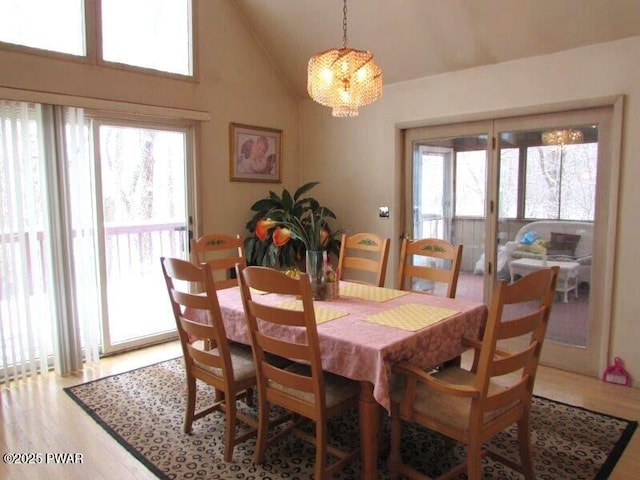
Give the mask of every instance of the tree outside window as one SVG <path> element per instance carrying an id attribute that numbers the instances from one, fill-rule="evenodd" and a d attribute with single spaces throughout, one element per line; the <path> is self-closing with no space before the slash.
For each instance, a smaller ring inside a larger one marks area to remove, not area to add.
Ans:
<path id="1" fill-rule="evenodd" d="M 597 143 L 557 146 L 546 146 L 528 147 L 527 152 L 527 157 L 525 191 L 525 218 L 593 221 L 595 212 L 595 201 L 597 162 Z"/>

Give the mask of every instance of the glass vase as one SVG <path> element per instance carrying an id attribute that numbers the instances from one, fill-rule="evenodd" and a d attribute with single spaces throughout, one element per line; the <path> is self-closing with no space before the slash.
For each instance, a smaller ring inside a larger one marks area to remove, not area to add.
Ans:
<path id="1" fill-rule="evenodd" d="M 312 297 L 315 300 L 324 300 L 326 297 L 326 284 L 324 274 L 324 266 L 326 262 L 326 251 L 321 251 L 307 250 L 306 255 L 306 272 L 309 276 L 310 282 L 311 283 Z"/>

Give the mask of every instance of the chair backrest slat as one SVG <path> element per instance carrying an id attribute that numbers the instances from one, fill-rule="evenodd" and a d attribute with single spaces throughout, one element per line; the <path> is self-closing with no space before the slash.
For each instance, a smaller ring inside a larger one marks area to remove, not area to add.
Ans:
<path id="1" fill-rule="evenodd" d="M 252 312 L 256 317 L 261 318 L 264 316 L 272 316 L 277 309 L 278 313 L 278 319 L 277 323 L 281 325 L 294 326 L 305 326 L 305 317 L 304 312 L 271 306 L 264 305 L 259 303 L 252 302 L 251 305 Z"/>
<path id="2" fill-rule="evenodd" d="M 313 394 L 316 388 L 314 380 L 312 377 L 292 373 L 273 366 L 265 362 L 262 366 L 269 380 L 290 389 L 309 394 Z"/>
<path id="3" fill-rule="evenodd" d="M 526 366 L 532 361 L 539 343 L 535 342 L 530 343 L 527 348 L 518 352 L 515 352 L 511 355 L 507 357 L 494 359 L 491 365 L 490 376 L 496 377 L 512 373 L 524 368 Z"/>
<path id="4" fill-rule="evenodd" d="M 222 370 L 224 367 L 224 362 L 220 355 L 215 354 L 215 350 L 210 350 L 206 351 L 196 348 L 191 345 L 188 346 L 190 357 L 190 361 L 197 362 L 211 368 L 216 368 L 220 369 L 222 374 Z"/>
<path id="5" fill-rule="evenodd" d="M 274 353 L 277 352 L 286 352 L 288 356 L 291 360 L 302 361 L 306 360 L 310 357 L 309 345 L 301 343 L 296 343 L 289 341 L 285 341 L 266 335 L 261 332 L 256 332 L 256 340 L 258 345 L 265 351 Z M 283 323 L 284 326 L 289 324 Z"/>
<path id="6" fill-rule="evenodd" d="M 431 280 L 435 282 L 449 283 L 451 279 L 451 272 L 448 270 L 428 266 L 410 265 L 406 265 L 404 272 L 405 277 L 423 278 Z"/>
<path id="7" fill-rule="evenodd" d="M 498 340 L 503 340 L 518 337 L 534 331 L 543 319 L 545 312 L 545 308 L 541 307 L 532 313 L 516 319 L 511 319 L 503 324 L 498 333 Z"/>
<path id="8" fill-rule="evenodd" d="M 483 401 L 482 406 L 483 413 L 487 413 L 504 409 L 519 402 L 527 402 L 530 397 L 528 390 L 528 387 L 530 379 L 528 376 L 523 376 L 516 382 L 510 386 L 510 388 L 502 390 L 489 396 Z"/>
<path id="9" fill-rule="evenodd" d="M 205 296 L 193 294 L 189 292 L 180 291 L 176 290 L 172 290 L 173 300 L 178 304 L 185 308 L 200 310 L 208 310 L 211 304 L 211 300 Z"/>

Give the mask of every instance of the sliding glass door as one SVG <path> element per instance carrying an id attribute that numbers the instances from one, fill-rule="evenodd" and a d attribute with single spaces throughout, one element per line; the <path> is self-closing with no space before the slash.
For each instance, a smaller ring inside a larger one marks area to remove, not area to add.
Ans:
<path id="1" fill-rule="evenodd" d="M 456 297 L 479 301 L 484 299 L 484 279 L 483 275 L 486 219 L 486 194 L 488 159 L 488 142 L 491 124 L 479 123 L 460 128 L 454 126 L 448 131 L 438 127 L 407 131 L 406 148 L 410 153 L 411 181 L 407 187 L 413 193 L 410 201 L 411 211 L 406 214 L 412 219 L 412 227 L 404 232 L 409 238 L 438 238 L 463 247 L 461 272 Z M 446 284 L 437 284 L 434 294 L 444 294 L 437 289 L 445 288 Z"/>
<path id="2" fill-rule="evenodd" d="M 97 143 L 99 180 L 97 194 L 103 234 L 102 243 L 101 267 L 103 271 L 103 326 L 105 351 L 112 351 L 175 336 L 175 323 L 166 296 L 166 289 L 160 267 L 160 256 L 188 258 L 187 229 L 188 212 L 186 171 L 191 150 L 190 130 L 185 128 L 96 119 L 94 123 L 94 137 Z"/>
<path id="3" fill-rule="evenodd" d="M 605 363 L 611 308 L 611 290 L 606 288 L 614 247 L 612 235 L 608 233 L 611 221 L 615 221 L 616 213 L 611 200 L 617 180 L 611 176 L 615 163 L 611 154 L 611 107 L 562 113 L 500 120 L 494 122 L 497 147 L 493 155 L 499 171 L 497 178 L 497 242 L 494 250 L 496 257 L 505 259 L 497 268 L 498 277 L 512 281 L 538 268 L 554 264 L 560 268 L 556 297 L 550 318 L 542 360 L 546 363 L 597 376 Z"/>
<path id="4" fill-rule="evenodd" d="M 542 358 L 545 363 L 597 376 L 606 359 L 611 303 L 610 285 L 615 226 L 615 164 L 611 155 L 611 128 L 612 108 L 599 108 L 572 112 L 406 130 L 405 138 L 407 174 L 406 189 L 412 196 L 406 200 L 406 217 L 412 219 L 404 233 L 414 238 L 434 236 L 463 246 L 463 257 L 457 297 L 489 302 L 495 280 L 514 281 L 532 271 L 550 264 L 560 266 L 561 273 Z"/>
<path id="5" fill-rule="evenodd" d="M 193 127 L 185 122 L 128 118 L 108 119 L 100 113 L 76 108 L 0 100 L 0 325 L 0 382 L 34 375 L 55 366 L 57 373 L 66 374 L 80 370 L 83 362 L 93 363 L 100 354 L 175 337 L 175 326 L 160 268 L 161 255 L 188 258 L 188 218 L 192 208 L 190 180 L 193 176 Z"/>

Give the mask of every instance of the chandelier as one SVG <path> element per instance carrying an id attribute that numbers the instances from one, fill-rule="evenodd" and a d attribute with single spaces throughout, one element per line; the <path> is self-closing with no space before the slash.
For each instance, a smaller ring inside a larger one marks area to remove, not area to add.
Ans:
<path id="1" fill-rule="evenodd" d="M 358 108 L 373 102 L 382 96 L 382 70 L 375 62 L 371 52 L 347 48 L 347 6 L 344 0 L 343 15 L 343 48 L 326 50 L 312 57 L 308 64 L 308 93 L 313 100 L 325 106 L 332 107 L 332 116 L 337 117 L 353 117 L 358 115 Z"/>
<path id="2" fill-rule="evenodd" d="M 563 145 L 581 143 L 584 137 L 582 130 L 566 129 L 560 129 L 556 130 L 542 132 L 542 143 L 547 146 L 552 145 L 565 146 Z"/>

